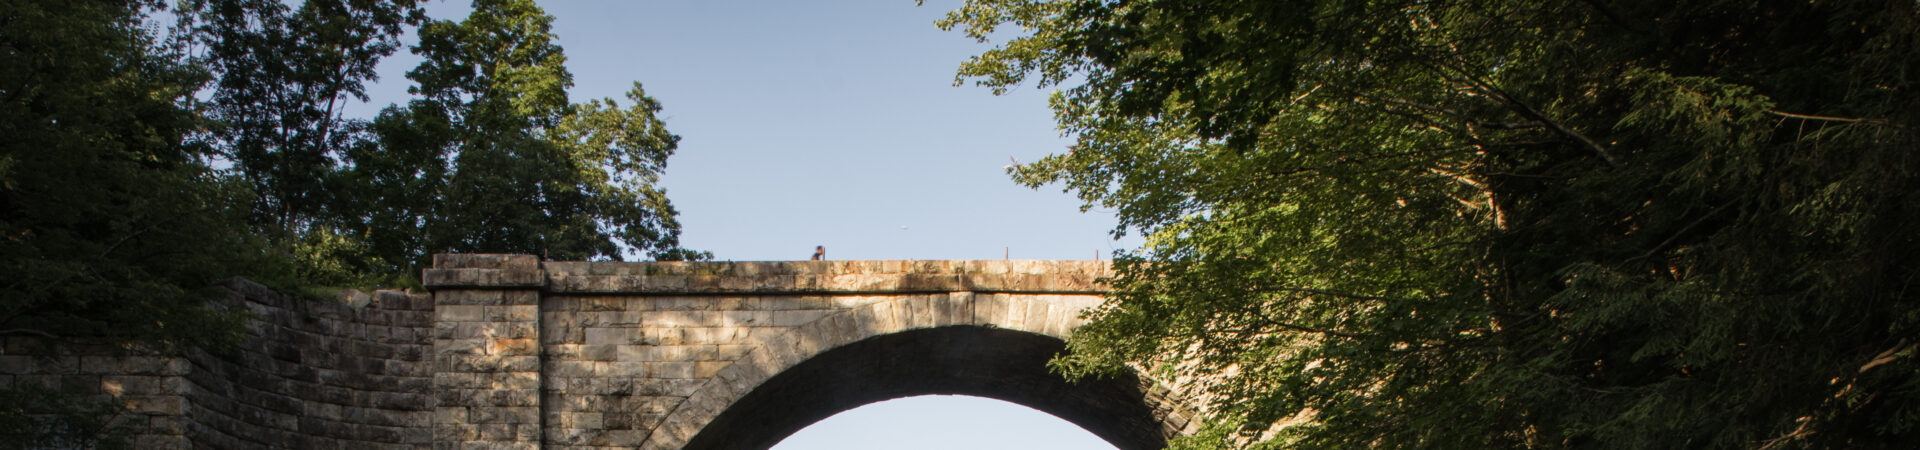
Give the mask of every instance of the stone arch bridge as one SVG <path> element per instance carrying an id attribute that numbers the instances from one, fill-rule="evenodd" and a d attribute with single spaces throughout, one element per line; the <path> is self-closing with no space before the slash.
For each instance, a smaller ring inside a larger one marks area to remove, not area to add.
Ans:
<path id="1" fill-rule="evenodd" d="M 0 384 L 46 386 L 118 400 L 129 407 L 120 420 L 144 448 L 480 449 L 764 449 L 815 421 L 871 402 L 923 394 L 965 394 L 1011 401 L 1059 416 L 1126 450 L 1162 448 L 1169 437 L 1193 432 L 1195 412 L 1174 387 L 1135 375 L 1069 383 L 1044 368 L 1086 308 L 1099 304 L 1108 267 L 1100 262 L 1030 261 L 854 261 L 669 263 L 543 262 L 529 255 L 440 254 L 423 278 L 428 292 L 384 292 L 339 304 L 297 301 L 240 279 L 227 283 L 234 296 L 221 306 L 248 311 L 250 337 L 236 351 L 171 358 L 76 352 L 58 358 L 26 357 L 17 339 L 0 343 Z"/>
<path id="2" fill-rule="evenodd" d="M 1063 349 L 1061 339 L 1078 323 L 1080 310 L 1099 304 L 1104 289 L 1095 281 L 1108 273 L 1104 263 L 1036 261 L 870 261 L 693 263 L 543 262 L 521 255 L 442 255 L 424 277 L 435 302 L 434 379 L 438 396 L 433 427 L 438 442 L 508 444 L 512 447 L 636 447 L 646 449 L 765 449 L 796 430 L 835 413 L 880 400 L 923 394 L 966 394 L 1007 400 L 1061 416 L 1124 449 L 1161 448 L 1167 438 L 1190 430 L 1192 413 L 1162 385 L 1136 377 L 1068 382 L 1045 370 L 1044 361 Z"/>

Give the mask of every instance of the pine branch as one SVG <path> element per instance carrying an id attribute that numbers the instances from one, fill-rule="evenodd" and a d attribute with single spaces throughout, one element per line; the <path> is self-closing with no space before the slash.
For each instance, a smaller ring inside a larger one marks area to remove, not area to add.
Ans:
<path id="1" fill-rule="evenodd" d="M 1708 219 L 1716 215 L 1739 200 L 1739 197 L 1733 200 L 1716 207 L 1712 210 L 1691 222 L 1675 232 L 1666 239 L 1643 254 L 1623 261 L 1623 262 L 1628 263 L 1651 257 L 1673 243 L 1682 236 L 1701 225 Z"/>
<path id="2" fill-rule="evenodd" d="M 1835 122 L 1848 123 L 1860 123 L 1904 129 L 1905 128 L 1882 119 L 1840 117 L 1791 113 L 1777 110 L 1767 110 L 1766 112 L 1770 114 L 1782 117 L 1806 120 Z"/>

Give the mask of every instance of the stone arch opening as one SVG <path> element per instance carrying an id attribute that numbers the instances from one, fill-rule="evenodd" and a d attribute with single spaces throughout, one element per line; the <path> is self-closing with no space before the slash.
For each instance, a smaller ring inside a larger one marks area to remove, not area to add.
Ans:
<path id="1" fill-rule="evenodd" d="M 902 449 L 1041 449 L 1118 450 L 1103 439 L 1061 418 L 1024 406 L 996 399 L 962 395 L 924 395 L 892 399 L 868 404 L 838 413 L 810 425 L 782 439 L 773 449 L 895 450 Z"/>
<path id="2" fill-rule="evenodd" d="M 962 325 L 915 329 L 870 337 L 827 350 L 770 377 L 723 410 L 686 442 L 685 450 L 764 450 L 804 427 L 843 411 L 878 401 L 921 395 L 973 395 L 1021 404 L 1068 420 L 1124 450 L 1164 448 L 1168 427 L 1156 415 L 1148 393 L 1150 387 L 1132 375 L 1069 382 L 1046 369 L 1045 362 L 1065 348 L 1060 339 L 1042 334 L 976 325 Z"/>

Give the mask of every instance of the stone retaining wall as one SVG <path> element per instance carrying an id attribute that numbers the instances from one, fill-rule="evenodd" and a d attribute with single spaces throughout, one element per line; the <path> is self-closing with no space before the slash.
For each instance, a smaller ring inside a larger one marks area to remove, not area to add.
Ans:
<path id="1" fill-rule="evenodd" d="M 147 356 L 128 356 L 109 347 L 95 346 L 68 346 L 56 357 L 39 356 L 44 343 L 38 338 L 17 336 L 0 339 L 0 389 L 17 390 L 42 390 L 62 394 L 66 399 L 93 403 L 118 401 L 126 408 L 125 413 L 113 420 L 119 429 L 136 437 L 140 448 L 186 448 L 188 442 L 184 434 L 184 409 L 190 365 L 185 359 Z M 29 414 L 44 412 L 42 408 L 54 405 L 22 405 Z"/>
<path id="2" fill-rule="evenodd" d="M 9 338 L 0 347 L 0 388 L 48 388 L 94 400 L 118 400 L 128 411 L 116 420 L 141 449 L 423 449 L 432 448 L 432 353 L 433 305 L 430 295 L 383 291 L 361 308 L 335 303 L 301 301 L 238 278 L 223 284 L 234 295 L 217 305 L 249 310 L 248 337 L 239 347 L 220 355 L 196 352 L 185 357 L 132 356 L 107 348 L 66 344 L 58 357 L 32 356 L 37 339 Z"/>
<path id="3" fill-rule="evenodd" d="M 237 281 L 229 284 L 254 318 L 248 325 L 249 337 L 237 350 L 225 355 L 193 354 L 185 398 L 186 436 L 194 448 L 411 449 L 431 449 L 432 367 L 428 362 L 432 351 L 433 307 L 430 295 L 380 291 L 369 305 L 356 307 L 335 303 L 300 301 L 249 282 Z"/>

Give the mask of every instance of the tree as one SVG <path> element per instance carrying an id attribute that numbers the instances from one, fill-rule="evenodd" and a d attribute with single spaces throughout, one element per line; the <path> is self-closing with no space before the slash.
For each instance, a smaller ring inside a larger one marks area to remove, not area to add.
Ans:
<path id="1" fill-rule="evenodd" d="M 140 28 L 147 3 L 128 1 L 38 2 L 0 1 L 0 127 L 7 137 L 0 140 L 0 274 L 0 335 L 98 339 L 157 351 L 187 345 L 217 346 L 234 342 L 241 330 L 235 316 L 214 311 L 205 304 L 211 283 L 258 259 L 241 238 L 246 229 L 233 210 L 236 189 L 220 180 L 206 165 L 213 151 L 192 138 L 206 128 L 203 120 L 186 104 L 205 77 L 169 49 L 158 45 Z"/>
<path id="2" fill-rule="evenodd" d="M 550 30 L 551 17 L 529 0 L 478 0 L 466 21 L 435 21 L 420 28 L 421 44 L 413 50 L 426 60 L 409 74 L 418 98 L 405 107 L 388 108 L 373 125 L 380 144 L 349 153 L 356 183 L 374 187 L 361 200 L 356 231 L 368 235 L 383 260 L 400 267 L 421 268 L 432 253 L 451 251 L 520 252 L 560 259 L 622 258 L 622 245 L 658 259 L 703 258 L 705 254 L 679 248 L 675 211 L 655 182 L 678 141 L 656 116 L 661 106 L 636 84 L 627 96 L 635 105 L 624 109 L 611 99 L 572 105 L 566 91 L 572 84 L 563 53 Z"/>
<path id="3" fill-rule="evenodd" d="M 985 41 L 1003 26 L 1018 26 L 1020 35 L 962 65 L 961 77 L 1004 91 L 1028 80 L 1064 88 L 1053 100 L 1061 126 L 1078 139 L 1070 151 L 1015 169 L 1015 178 L 1031 186 L 1060 182 L 1090 204 L 1117 208 L 1121 232 L 1145 233 L 1146 247 L 1118 258 L 1114 294 L 1072 338 L 1059 369 L 1083 377 L 1135 363 L 1166 376 L 1208 380 L 1220 399 L 1213 418 L 1276 446 L 1347 447 L 1897 448 L 1920 439 L 1920 364 L 1914 360 L 1920 313 L 1913 296 L 1920 252 L 1909 225 L 1920 217 L 1916 127 L 1920 127 L 1913 75 L 1920 66 L 1920 16 L 1912 2 L 1400 1 L 1307 0 L 1195 2 L 975 0 L 941 24 Z M 1237 439 L 1182 444 L 1233 445 Z"/>
<path id="4" fill-rule="evenodd" d="M 365 243 L 342 233 L 344 208 L 359 187 L 345 182 L 343 174 L 348 149 L 371 142 L 367 121 L 344 116 L 347 101 L 366 101 L 365 84 L 376 80 L 375 65 L 400 47 L 399 35 L 426 20 L 419 0 L 346 1 L 314 0 L 292 3 L 275 0 L 192 0 L 180 2 L 175 13 L 186 38 L 204 50 L 195 59 L 210 69 L 218 80 L 211 86 L 206 113 L 218 124 L 211 135 L 222 158 L 233 165 L 230 174 L 254 192 L 249 219 L 257 235 L 271 241 L 301 283 L 339 285 L 392 282 L 388 279 L 366 280 Z"/>
<path id="5" fill-rule="evenodd" d="M 355 99 L 366 101 L 365 84 L 375 79 L 375 64 L 399 48 L 399 36 L 407 27 L 425 20 L 418 0 L 348 2 L 337 0 L 310 0 L 299 3 L 297 9 L 278 0 L 194 0 L 181 3 L 179 13 L 206 49 L 204 60 L 219 78 L 211 93 L 210 115 L 224 125 L 214 133 L 225 156 L 233 162 L 235 171 L 258 195 L 253 210 L 253 221 L 266 232 L 297 232 L 326 214 L 327 195 L 340 189 L 326 185 L 362 123 L 344 118 L 343 103 Z"/>

